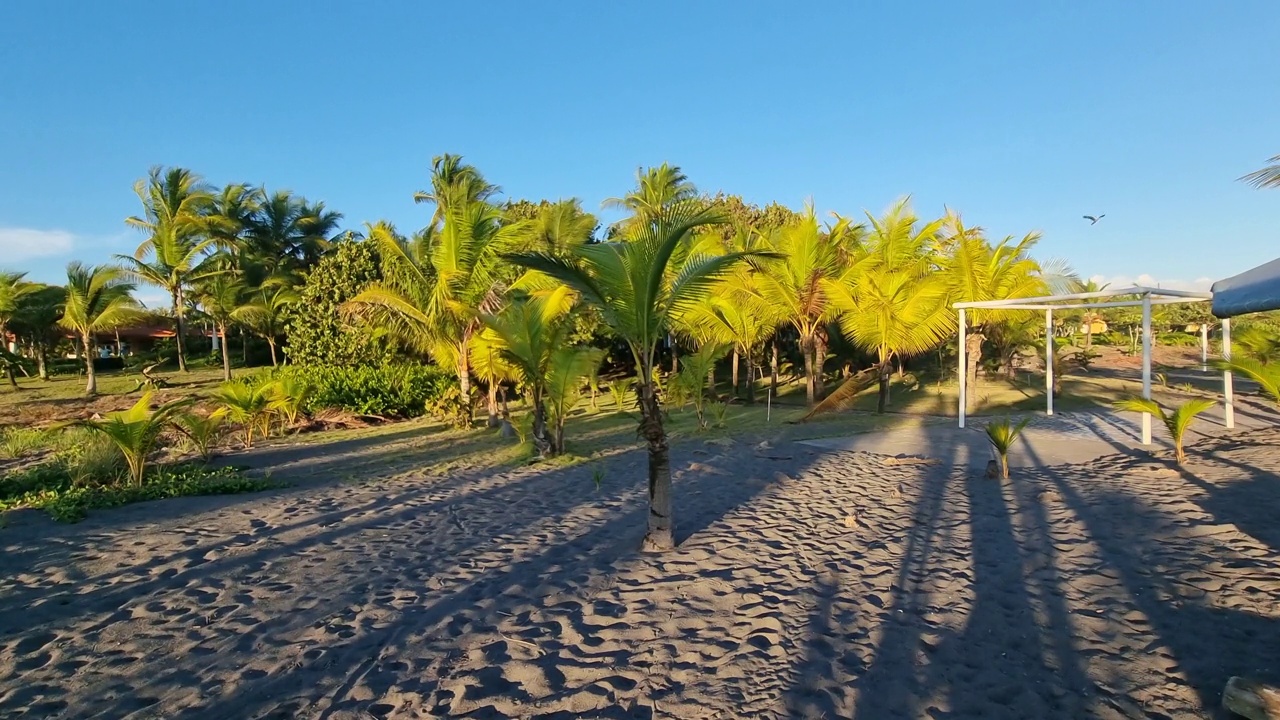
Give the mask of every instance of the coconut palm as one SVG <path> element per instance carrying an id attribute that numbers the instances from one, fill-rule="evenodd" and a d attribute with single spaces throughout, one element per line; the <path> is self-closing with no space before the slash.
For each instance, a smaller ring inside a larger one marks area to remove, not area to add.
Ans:
<path id="1" fill-rule="evenodd" d="M 518 265 L 546 273 L 578 292 L 582 301 L 597 309 L 603 320 L 630 349 L 635 363 L 641 417 L 639 430 L 649 449 L 649 501 L 648 528 L 643 547 L 652 550 L 665 550 L 674 547 L 668 442 L 655 381 L 657 347 L 670 331 L 673 318 L 687 310 L 688 306 L 706 294 L 716 279 L 743 257 L 739 252 L 720 256 L 701 255 L 686 260 L 677 275 L 668 274 L 671 258 L 681 244 L 689 242 L 696 228 L 724 221 L 723 215 L 691 200 L 672 204 L 657 212 L 652 222 L 632 224 L 624 241 L 592 244 L 579 248 L 569 259 L 542 253 L 524 253 L 507 256 Z"/>
<path id="2" fill-rule="evenodd" d="M 0 271 L 0 352 L 8 353 L 8 340 L 9 324 L 14 315 L 19 309 L 22 298 L 35 290 L 40 286 L 24 281 L 25 273 L 6 272 Z M 6 374 L 11 385 L 16 388 L 18 386 L 14 372 L 14 366 L 12 362 L 5 362 Z"/>
<path id="3" fill-rule="evenodd" d="M 1180 465 L 1185 464 L 1184 436 L 1195 416 L 1213 407 L 1215 402 L 1205 398 L 1193 398 L 1174 408 L 1169 412 L 1152 399 L 1137 397 L 1130 397 L 1114 404 L 1118 410 L 1144 413 L 1148 413 L 1158 418 L 1168 431 L 1174 446 L 1176 463 Z"/>
<path id="4" fill-rule="evenodd" d="M 1256 361 L 1262 365 L 1280 362 L 1280 335 L 1259 326 L 1254 326 L 1243 329 L 1232 338 L 1234 347 L 1244 357 Z"/>
<path id="5" fill-rule="evenodd" d="M 435 226 L 444 222 L 447 211 L 453 205 L 464 206 L 476 203 L 486 202 L 500 191 L 499 187 L 488 182 L 475 166 L 464 163 L 461 155 L 445 154 L 432 159 L 431 189 L 427 191 L 417 191 L 413 198 L 416 203 L 430 203 L 436 206 L 430 225 Z"/>
<path id="6" fill-rule="evenodd" d="M 267 274 L 298 272 L 310 268 L 331 244 L 330 238 L 336 233 L 342 214 L 326 210 L 323 203 L 309 204 L 305 199 L 285 190 L 267 194 L 259 200 L 259 206 L 245 230 L 245 245 Z"/>
<path id="7" fill-rule="evenodd" d="M 989 423 L 985 429 L 988 440 L 999 457 L 1001 473 L 1001 478 L 1006 480 L 1010 478 L 1008 454 L 1012 446 L 1030 421 L 1030 418 L 1025 418 L 1018 423 L 1014 423 L 1007 419 Z"/>
<path id="8" fill-rule="evenodd" d="M 683 356 L 680 361 L 681 368 L 677 379 L 684 387 L 693 403 L 699 429 L 706 429 L 705 406 L 706 393 L 703 386 L 703 379 L 709 376 L 714 370 L 715 365 L 727 354 L 731 347 L 730 343 L 705 342 L 694 352 Z"/>
<path id="9" fill-rule="evenodd" d="M 230 381 L 222 384 L 214 390 L 209 398 L 219 405 L 212 415 L 241 425 L 243 443 L 246 448 L 251 448 L 256 433 L 264 437 L 269 434 L 273 412 L 272 403 L 274 390 L 271 383 L 250 385 L 242 382 Z"/>
<path id="10" fill-rule="evenodd" d="M 1213 363 L 1216 368 L 1245 376 L 1258 383 L 1263 393 L 1270 397 L 1273 402 L 1280 406 L 1280 363 L 1267 363 L 1251 357 L 1237 357 L 1230 360 L 1220 360 Z"/>
<path id="11" fill-rule="evenodd" d="M 194 299 L 209 318 L 213 321 L 215 330 L 219 337 L 224 381 L 229 381 L 232 377 L 229 355 L 227 331 L 245 304 L 244 299 L 248 291 L 243 281 L 225 272 L 207 277 L 193 288 Z"/>
<path id="12" fill-rule="evenodd" d="M 110 413 L 100 420 L 89 419 L 72 422 L 68 426 L 81 427 L 105 437 L 120 450 L 128 467 L 130 478 L 135 486 L 142 487 L 147 462 L 161 433 L 173 423 L 179 411 L 193 402 L 194 398 L 186 398 L 171 402 L 152 410 L 150 406 L 153 394 L 149 390 L 128 410 Z"/>
<path id="13" fill-rule="evenodd" d="M 500 275 L 500 253 L 518 247 L 528 228 L 526 223 L 503 224 L 500 210 L 484 201 L 452 205 L 446 212 L 439 232 L 429 228 L 411 242 L 402 239 L 389 224 L 383 223 L 368 227 L 368 241 L 377 247 L 382 262 L 383 280 L 370 286 L 346 304 L 347 311 L 385 328 L 409 347 L 431 355 L 440 365 L 456 367 L 468 421 L 470 417 L 471 377 L 470 344 L 483 327 L 480 315 L 498 310 L 504 288 Z"/>
<path id="14" fill-rule="evenodd" d="M 1266 167 L 1243 176 L 1238 179 L 1260 189 L 1269 188 L 1280 188 L 1280 154 L 1269 159 Z"/>
<path id="15" fill-rule="evenodd" d="M 1028 254 L 1039 239 L 1039 233 L 1029 233 L 1017 242 L 1010 236 L 993 245 L 985 237 L 980 228 L 967 228 L 958 213 L 949 211 L 943 222 L 939 246 L 947 251 L 940 260 L 942 273 L 948 285 L 951 303 L 997 300 L 1020 297 L 1031 297 L 1044 294 L 1049 290 L 1041 265 Z M 1018 317 L 1007 311 L 995 311 L 987 309 L 971 309 L 966 312 L 968 328 L 966 338 L 967 371 L 971 385 L 976 383 L 987 323 Z"/>
<path id="16" fill-rule="evenodd" d="M 812 405 L 822 394 L 822 375 L 826 352 L 826 325 L 835 318 L 837 311 L 831 300 L 830 289 L 844 282 L 851 268 L 845 260 L 844 247 L 856 245 L 864 229 L 841 218 L 824 233 L 810 205 L 799 222 L 781 228 L 771 233 L 763 245 L 779 258 L 762 262 L 762 269 L 755 277 L 757 293 L 764 305 L 775 309 L 798 334 L 805 367 L 807 401 Z"/>
<path id="17" fill-rule="evenodd" d="M 18 300 L 16 309 L 7 323 L 8 329 L 22 345 L 29 349 L 36 362 L 39 378 L 48 380 L 48 356 L 56 344 L 63 339 L 64 333 L 59 327 L 58 322 L 62 315 L 62 308 L 66 293 L 64 288 L 56 286 L 34 285 L 35 289 L 24 293 Z M 0 336 L 4 328 L 0 326 Z"/>
<path id="18" fill-rule="evenodd" d="M 242 324 L 255 334 L 261 337 L 267 342 L 273 367 L 278 366 L 277 347 L 278 338 L 284 333 L 289 319 L 289 309 L 301 300 L 301 296 L 288 282 L 285 277 L 277 276 L 268 279 L 255 289 L 250 290 L 245 303 L 233 311 L 231 319 Z"/>
<path id="19" fill-rule="evenodd" d="M 631 213 L 631 217 L 619 224 L 619 228 L 631 224 L 642 224 L 653 221 L 663 209 L 674 204 L 688 202 L 697 197 L 697 189 L 679 167 L 664 163 L 658 167 L 638 168 L 636 173 L 637 185 L 635 189 L 620 198 L 608 198 L 603 203 L 603 207 L 627 210 Z"/>
<path id="20" fill-rule="evenodd" d="M 180 371 L 186 371 L 185 330 L 186 291 L 192 283 L 218 271 L 210 265 L 207 251 L 218 239 L 211 233 L 209 216 L 216 206 L 212 189 L 196 174 L 181 168 L 164 168 L 152 167 L 148 178 L 137 182 L 134 189 L 143 205 L 143 216 L 126 218 L 127 224 L 145 233 L 147 237 L 132 256 L 117 256 L 130 276 L 138 281 L 163 288 L 170 296 L 175 325 L 178 362 Z"/>
<path id="21" fill-rule="evenodd" d="M 131 295 L 136 285 L 127 281 L 124 271 L 117 267 L 102 265 L 89 268 L 76 260 L 68 264 L 62 317 L 59 321 L 60 326 L 74 333 L 85 361 L 87 378 L 86 395 L 92 396 L 97 393 L 96 376 L 93 361 L 96 347 L 95 334 L 108 332 L 130 325 L 142 317 L 141 308 Z"/>

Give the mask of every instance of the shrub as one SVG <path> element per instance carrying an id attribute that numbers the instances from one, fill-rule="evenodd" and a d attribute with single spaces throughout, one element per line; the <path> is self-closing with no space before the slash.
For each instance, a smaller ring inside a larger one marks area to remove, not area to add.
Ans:
<path id="1" fill-rule="evenodd" d="M 184 406 L 191 403 L 190 398 L 174 401 L 161 406 L 153 411 L 150 406 L 153 393 L 147 392 L 128 410 L 110 413 L 104 419 L 78 421 L 73 424 L 108 439 L 118 449 L 129 469 L 130 478 L 136 486 L 141 486 L 148 459 L 162 431 L 172 424 L 173 416 Z"/>
<path id="2" fill-rule="evenodd" d="M 474 405 L 475 398 L 465 398 L 456 384 L 451 383 L 439 394 L 427 399 L 425 403 L 425 409 L 434 418 L 442 422 L 448 423 L 456 427 L 468 427 L 471 423 L 470 413 Z"/>
<path id="3" fill-rule="evenodd" d="M 344 303 L 357 295 L 371 283 L 381 279 L 378 256 L 372 243 L 344 241 L 329 250 L 309 272 L 300 293 L 302 299 L 290 308 L 285 353 L 291 362 L 300 366 L 333 365 L 356 368 L 368 364 L 378 364 L 389 358 L 387 343 L 374 337 L 368 330 L 345 322 L 339 310 Z"/>
<path id="4" fill-rule="evenodd" d="M 395 364 L 379 366 L 345 367 L 333 366 L 288 366 L 277 371 L 272 375 L 279 380 L 299 383 L 310 389 L 301 407 L 311 413 L 321 409 L 338 409 L 358 414 L 406 418 L 421 416 L 429 411 L 429 405 L 439 405 L 442 397 L 452 388 L 456 393 L 456 380 L 453 374 L 438 367 L 418 364 Z"/>
<path id="5" fill-rule="evenodd" d="M 19 459 L 36 453 L 48 448 L 50 444 L 50 440 L 48 431 L 29 428 L 19 428 L 15 427 L 0 431 L 0 457 L 11 459 Z"/>

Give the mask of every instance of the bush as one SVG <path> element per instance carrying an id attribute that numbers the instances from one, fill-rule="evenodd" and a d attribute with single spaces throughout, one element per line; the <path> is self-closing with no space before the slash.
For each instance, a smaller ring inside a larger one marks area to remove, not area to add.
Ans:
<path id="1" fill-rule="evenodd" d="M 1197 335 L 1182 332 L 1160 333 L 1156 338 L 1157 344 L 1161 345 L 1178 347 L 1199 346 L 1201 342 L 1201 338 Z"/>
<path id="2" fill-rule="evenodd" d="M 301 300 L 291 308 L 287 331 L 288 343 L 284 351 L 291 362 L 301 366 L 311 365 L 357 367 L 368 364 L 379 364 L 390 357 L 387 343 L 374 337 L 369 330 L 347 322 L 342 318 L 341 306 L 372 283 L 382 279 L 377 251 L 371 243 L 344 241 L 328 251 L 310 271 L 300 292 Z"/>
<path id="3" fill-rule="evenodd" d="M 405 418 L 423 416 L 428 410 L 428 404 L 440 401 L 450 389 L 456 389 L 457 381 L 453 374 L 438 367 L 418 364 L 394 364 L 379 366 L 342 367 L 336 366 L 287 366 L 272 373 L 271 377 L 298 382 L 309 388 L 310 392 L 303 405 L 303 411 L 312 412 L 323 409 L 338 409 L 358 414 Z"/>
<path id="4" fill-rule="evenodd" d="M 47 462 L 0 479 L 0 511 L 23 507 L 42 509 L 57 521 L 75 522 L 83 518 L 90 509 L 113 507 L 131 503 L 172 497 L 228 494 L 257 491 L 281 486 L 266 479 L 248 477 L 235 468 L 210 469 L 197 465 L 179 465 L 160 468 L 148 476 L 142 485 L 78 485 L 65 465 L 58 462 Z"/>

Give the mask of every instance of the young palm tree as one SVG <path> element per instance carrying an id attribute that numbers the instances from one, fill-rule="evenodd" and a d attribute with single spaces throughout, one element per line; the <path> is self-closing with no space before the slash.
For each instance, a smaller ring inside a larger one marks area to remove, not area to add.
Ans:
<path id="1" fill-rule="evenodd" d="M 470 344 L 483 327 L 480 315 L 496 311 L 501 301 L 500 253 L 518 246 L 529 226 L 525 223 L 503 224 L 499 209 L 483 201 L 449 207 L 440 231 L 426 231 L 411 243 L 399 237 L 391 225 L 382 222 L 369 228 L 367 240 L 377 247 L 382 263 L 383 281 L 367 288 L 347 303 L 347 311 L 387 328 L 406 345 L 431 355 L 440 365 L 456 367 L 460 389 L 467 403 L 466 412 L 470 418 L 471 377 Z"/>
<path id="2" fill-rule="evenodd" d="M 70 426 L 82 427 L 108 438 L 121 452 L 129 469 L 130 478 L 135 486 L 142 487 L 148 458 L 154 448 L 160 433 L 174 422 L 175 417 L 180 410 L 193 402 L 191 397 L 167 403 L 154 410 L 150 409 L 152 394 L 149 390 L 128 410 L 110 413 L 100 420 L 84 420 L 72 422 Z"/>
<path id="3" fill-rule="evenodd" d="M 247 289 L 241 280 L 227 273 L 221 273 L 204 278 L 194 289 L 194 299 L 214 323 L 215 331 L 220 338 L 220 346 L 223 369 L 223 381 L 232 380 L 232 375 L 229 357 L 227 330 L 235 320 L 238 312 L 243 308 Z"/>
<path id="4" fill-rule="evenodd" d="M 535 450 L 540 457 L 550 456 L 558 451 L 548 430 L 546 400 L 549 371 L 553 355 L 565 340 L 565 324 L 561 321 L 560 303 L 556 297 L 517 298 L 496 314 L 485 314 L 481 317 L 493 338 L 491 350 L 513 368 L 518 378 L 529 391 L 532 419 L 531 435 Z M 562 296 L 570 291 L 561 285 L 556 294 Z"/>
<path id="5" fill-rule="evenodd" d="M 273 412 L 272 401 L 274 391 L 271 383 L 251 386 L 241 382 L 232 381 L 223 383 L 210 396 L 219 406 L 212 415 L 234 422 L 241 426 L 245 448 L 252 448 L 255 432 L 264 437 L 269 434 Z"/>
<path id="6" fill-rule="evenodd" d="M 186 371 L 185 340 L 186 289 L 193 283 L 217 271 L 209 265 L 207 251 L 217 240 L 211 233 L 209 215 L 214 209 L 214 198 L 211 188 L 197 175 L 186 169 L 153 167 L 147 179 L 138 181 L 134 188 L 143 205 L 143 216 L 126 218 L 127 224 L 145 233 L 147 237 L 132 256 L 117 256 L 130 276 L 138 281 L 163 288 L 170 295 L 175 323 L 178 364 L 181 371 Z"/>
<path id="7" fill-rule="evenodd" d="M 1273 402 L 1280 405 L 1280 363 L 1269 362 L 1263 362 L 1251 357 L 1236 357 L 1229 361 L 1223 359 L 1212 364 L 1217 368 L 1245 376 L 1258 383 L 1263 393 L 1270 397 Z"/>
<path id="8" fill-rule="evenodd" d="M 681 368 L 678 381 L 683 382 L 693 403 L 699 429 L 706 429 L 707 425 L 704 411 L 706 395 L 703 380 L 712 373 L 717 362 L 727 354 L 731 347 L 729 343 L 704 342 L 696 351 L 681 358 Z"/>
<path id="9" fill-rule="evenodd" d="M 1010 476 L 1008 454 L 1012 446 L 1022 431 L 1030 422 L 1030 418 L 1025 418 L 1016 424 L 1007 419 L 1001 421 L 989 423 L 985 429 L 988 440 L 999 456 L 1002 479 L 1008 480 Z"/>
<path id="10" fill-rule="evenodd" d="M 845 258 L 844 248 L 857 244 L 863 232 L 862 226 L 840 219 L 824 233 L 820 227 L 813 209 L 809 207 L 800 222 L 773 231 L 764 246 L 777 255 L 779 259 L 763 262 L 761 271 L 756 274 L 756 292 L 764 305 L 776 309 L 798 333 L 805 366 L 807 400 L 812 406 L 823 394 L 822 375 L 826 352 L 825 338 L 826 326 L 838 313 L 831 300 L 831 288 L 843 283 L 851 269 Z"/>
<path id="11" fill-rule="evenodd" d="M 131 295 L 136 286 L 126 280 L 122 269 L 112 266 L 87 267 L 77 261 L 68 264 L 62 317 L 59 321 L 60 326 L 74 333 L 83 353 L 87 373 L 86 395 L 91 396 L 97 393 L 96 378 L 94 367 L 95 335 L 128 326 L 141 318 L 141 308 Z"/>
<path id="12" fill-rule="evenodd" d="M 641 414 L 639 431 L 649 447 L 649 510 L 645 549 L 662 551 L 674 547 L 669 450 L 655 380 L 657 347 L 670 331 L 672 319 L 707 293 L 712 283 L 743 256 L 739 253 L 717 256 L 699 256 L 686 260 L 677 275 L 667 273 L 673 255 L 698 227 L 725 221 L 721 214 L 691 201 L 671 204 L 658 212 L 652 222 L 632 224 L 625 241 L 584 245 L 568 259 L 541 253 L 526 253 L 507 256 L 516 264 L 545 273 L 573 288 L 585 302 L 598 310 L 604 322 L 631 350 L 636 367 L 637 391 Z"/>
<path id="13" fill-rule="evenodd" d="M 284 333 L 288 320 L 288 310 L 300 300 L 301 296 L 284 278 L 277 276 L 265 281 L 257 288 L 249 293 L 247 302 L 236 309 L 232 314 L 231 319 L 242 324 L 268 343 L 273 368 L 278 366 L 277 347 L 278 338 Z"/>
<path id="14" fill-rule="evenodd" d="M 39 376 L 43 381 L 48 379 L 48 356 L 56 344 L 63 339 L 64 334 L 57 324 L 62 315 L 62 308 L 66 293 L 64 288 L 56 286 L 36 285 L 34 290 L 24 293 L 17 303 L 16 309 L 7 324 L 10 332 L 17 337 L 19 343 L 30 350 L 36 361 Z M 4 326 L 0 326 L 1 334 Z"/>
<path id="15" fill-rule="evenodd" d="M 1192 398 L 1169 412 L 1153 400 L 1139 397 L 1133 397 L 1117 402 L 1114 406 L 1119 410 L 1150 414 L 1158 418 L 1167 429 L 1174 444 L 1176 462 L 1180 465 L 1185 464 L 1184 437 L 1186 432 L 1195 416 L 1213 407 L 1215 402 L 1205 398 Z"/>

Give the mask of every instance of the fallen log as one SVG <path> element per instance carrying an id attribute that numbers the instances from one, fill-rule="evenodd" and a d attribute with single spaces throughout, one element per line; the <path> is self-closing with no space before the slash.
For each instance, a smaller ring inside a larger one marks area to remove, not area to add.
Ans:
<path id="1" fill-rule="evenodd" d="M 1273 686 L 1254 680 L 1237 676 L 1230 678 L 1223 693 L 1223 707 L 1231 712 L 1252 720 L 1280 720 L 1280 687 Z"/>

